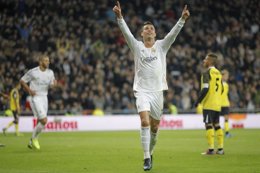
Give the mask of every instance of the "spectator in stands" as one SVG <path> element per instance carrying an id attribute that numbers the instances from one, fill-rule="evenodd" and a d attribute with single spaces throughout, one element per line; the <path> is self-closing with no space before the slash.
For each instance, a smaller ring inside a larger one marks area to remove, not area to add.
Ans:
<path id="1" fill-rule="evenodd" d="M 97 84 L 96 80 L 90 82 L 94 77 L 97 68 L 105 74 L 98 79 L 103 81 L 102 86 L 107 89 L 103 94 L 109 93 L 112 99 L 106 99 L 104 108 L 105 112 L 127 110 L 120 105 L 124 92 L 120 87 L 126 85 L 131 89 L 134 73 L 134 61 L 122 35 L 115 23 L 112 7 L 114 2 L 107 0 L 102 0 L 102 8 L 99 1 L 86 1 L 82 0 L 62 1 L 22 1 L 22 5 L 18 5 L 18 1 L 0 1 L 0 14 L 1 18 L 0 25 L 0 61 L 0 75 L 3 80 L 5 90 L 9 90 L 16 75 L 19 77 L 27 70 L 35 66 L 38 62 L 33 57 L 40 53 L 46 53 L 53 59 L 52 66 L 59 77 L 64 78 L 63 83 L 62 93 L 67 93 L 70 89 L 72 84 L 88 86 Z M 219 56 L 223 56 L 225 63 L 222 68 L 227 68 L 230 72 L 231 107 L 243 109 L 260 109 L 259 78 L 260 36 L 259 32 L 260 14 L 258 8 L 260 1 L 242 1 L 230 0 L 226 2 L 210 0 L 193 0 L 191 12 L 196 14 L 183 30 L 185 34 L 181 34 L 173 47 L 169 51 L 167 56 L 172 58 L 167 58 L 167 72 L 169 88 L 175 88 L 174 96 L 179 111 L 185 110 L 182 104 L 189 105 L 181 97 L 183 92 L 192 94 L 193 90 L 199 90 L 196 78 L 199 78 L 200 70 L 199 65 L 200 57 L 208 52 L 208 49 L 218 52 Z M 157 38 L 162 39 L 171 27 L 171 23 L 177 22 L 176 16 L 181 10 L 183 5 L 181 1 L 158 1 L 154 0 L 148 1 L 133 0 L 124 2 L 127 7 L 125 13 L 127 22 L 134 36 L 140 39 L 138 26 L 146 20 L 152 20 L 157 29 Z M 97 40 L 101 40 L 105 49 L 97 56 L 104 56 L 99 63 L 95 58 L 96 54 L 92 50 L 92 46 Z M 185 73 L 192 79 L 192 87 L 187 90 L 183 88 L 185 80 L 178 80 L 180 85 L 176 86 L 175 79 Z M 16 24 L 27 23 L 26 29 L 32 27 L 28 35 L 28 40 L 22 38 Z M 64 98 L 56 100 L 50 97 L 51 102 L 56 105 L 61 105 L 60 100 L 66 109 L 70 95 L 62 94 Z M 65 40 L 65 54 L 61 56 L 59 49 L 58 40 Z M 134 107 L 134 97 L 132 92 L 126 96 L 130 102 L 130 107 Z M 87 99 L 92 100 L 97 91 L 96 87 L 87 87 L 94 95 Z M 24 111 L 26 96 L 22 91 L 22 106 Z M 76 80 L 81 75 L 85 76 L 83 83 Z M 94 107 L 79 102 L 84 107 Z M 135 113 L 134 109 L 129 109 L 128 113 Z M 82 92 L 77 92 L 77 97 L 80 98 Z M 238 90 L 240 86 L 249 90 Z M 63 68 L 64 61 L 69 64 Z M 245 100 L 245 96 L 248 91 L 250 93 Z M 13 69 L 12 73 L 8 72 L 11 67 Z M 112 104 L 111 100 L 118 102 Z M 100 63 L 104 66 L 99 68 Z M 115 69 L 119 68 L 120 73 Z M 76 68 L 77 73 L 72 68 Z M 246 80 L 242 80 L 244 75 Z M 186 111 L 192 108 L 188 107 Z"/>

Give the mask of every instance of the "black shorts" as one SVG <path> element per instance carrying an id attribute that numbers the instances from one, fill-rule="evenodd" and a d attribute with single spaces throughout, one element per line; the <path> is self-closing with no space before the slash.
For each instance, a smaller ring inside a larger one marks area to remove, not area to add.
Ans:
<path id="1" fill-rule="evenodd" d="M 222 116 L 230 114 L 229 113 L 229 107 L 222 107 L 221 110 L 220 115 Z"/>
<path id="2" fill-rule="evenodd" d="M 220 112 L 211 110 L 203 110 L 203 122 L 207 124 L 211 124 L 211 123 L 215 124 L 219 123 Z"/>

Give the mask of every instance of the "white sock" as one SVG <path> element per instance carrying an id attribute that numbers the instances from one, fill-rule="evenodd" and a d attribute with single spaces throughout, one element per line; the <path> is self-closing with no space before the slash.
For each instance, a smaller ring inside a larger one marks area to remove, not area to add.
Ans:
<path id="1" fill-rule="evenodd" d="M 150 144 L 150 128 L 149 126 L 147 127 L 142 127 L 141 130 L 141 141 L 144 153 L 144 159 L 149 158 L 150 158 L 150 154 L 149 150 Z"/>
<path id="2" fill-rule="evenodd" d="M 158 131 L 157 133 L 149 132 L 151 133 L 150 146 L 150 153 L 152 156 L 154 149 L 155 145 L 156 145 L 158 135 Z"/>
<path id="3" fill-rule="evenodd" d="M 45 126 L 40 123 L 38 123 L 35 128 L 32 135 L 32 138 L 38 138 L 39 135 L 44 128 Z"/>

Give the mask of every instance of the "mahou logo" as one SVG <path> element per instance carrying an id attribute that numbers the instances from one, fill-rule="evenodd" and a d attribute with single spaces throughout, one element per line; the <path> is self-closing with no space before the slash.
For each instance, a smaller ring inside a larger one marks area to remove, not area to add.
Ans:
<path id="1" fill-rule="evenodd" d="M 58 118 L 54 118 L 54 120 L 52 121 L 47 122 L 47 124 L 45 126 L 45 130 L 55 130 L 53 131 L 58 130 L 74 130 L 78 129 L 78 126 L 77 121 L 62 121 L 62 119 Z M 34 118 L 33 121 L 33 127 L 34 129 L 37 124 L 37 119 Z"/>
<path id="2" fill-rule="evenodd" d="M 161 128 L 172 129 L 179 129 L 183 128 L 183 120 L 174 120 L 172 119 L 168 120 L 164 119 L 164 118 L 163 116 L 160 122 L 160 126 Z"/>

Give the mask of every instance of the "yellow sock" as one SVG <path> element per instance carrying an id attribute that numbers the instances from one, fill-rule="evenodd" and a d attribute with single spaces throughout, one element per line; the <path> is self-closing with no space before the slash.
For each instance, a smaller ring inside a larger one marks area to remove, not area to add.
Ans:
<path id="1" fill-rule="evenodd" d="M 217 138 L 218 148 L 223 148 L 224 144 L 224 140 L 223 131 L 220 127 L 220 129 L 216 130 L 216 134 Z"/>
<path id="2" fill-rule="evenodd" d="M 210 149 L 214 149 L 214 134 L 215 136 L 214 131 L 213 129 L 207 129 L 206 131 L 206 135 L 209 148 Z"/>
<path id="3" fill-rule="evenodd" d="M 17 124 L 15 124 L 15 131 L 17 135 L 19 132 L 19 125 Z"/>
<path id="4" fill-rule="evenodd" d="M 6 128 L 7 129 L 13 125 L 14 124 L 13 121 L 9 123 Z"/>
<path id="5" fill-rule="evenodd" d="M 228 121 L 225 121 L 224 128 L 225 128 L 225 132 L 229 132 L 229 125 Z"/>

